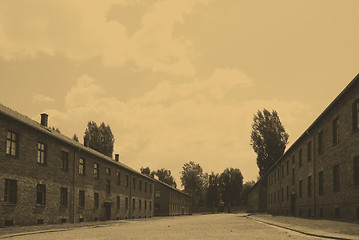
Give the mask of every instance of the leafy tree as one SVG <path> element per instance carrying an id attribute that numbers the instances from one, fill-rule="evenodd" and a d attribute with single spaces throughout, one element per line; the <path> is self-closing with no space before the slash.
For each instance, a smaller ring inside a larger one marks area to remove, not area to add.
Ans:
<path id="1" fill-rule="evenodd" d="M 277 113 L 274 109 L 272 113 L 265 109 L 264 108 L 262 112 L 258 110 L 257 115 L 254 115 L 253 120 L 251 136 L 251 144 L 254 150 L 257 154 L 257 163 L 259 170 L 260 177 L 264 175 L 264 174 L 275 161 L 280 158 L 284 151 L 285 150 L 289 135 L 286 133 Z"/>
<path id="2" fill-rule="evenodd" d="M 220 180 L 219 175 L 213 172 L 212 171 L 210 175 L 208 175 L 208 187 L 206 193 L 206 201 L 207 207 L 209 207 L 213 212 L 218 205 L 220 200 L 220 194 L 221 194 L 220 190 L 220 186 L 219 184 Z"/>
<path id="3" fill-rule="evenodd" d="M 177 187 L 177 185 L 173 177 L 172 175 L 171 177 L 171 171 L 164 168 L 162 168 L 152 173 L 155 174 L 158 178 L 159 180 L 173 187 Z"/>
<path id="4" fill-rule="evenodd" d="M 152 173 L 149 167 L 143 168 L 145 167 L 141 167 L 140 169 L 141 173 L 146 175 L 152 178 L 154 178 L 154 173 L 152 170 Z"/>
<path id="5" fill-rule="evenodd" d="M 78 135 L 77 137 L 76 132 L 73 136 L 73 140 L 77 141 L 78 142 L 79 142 Z"/>
<path id="6" fill-rule="evenodd" d="M 205 175 L 203 174 L 203 170 L 200 165 L 192 161 L 188 162 L 190 163 L 185 163 L 183 167 L 182 168 L 181 175 L 180 180 L 181 178 L 182 185 L 184 188 L 184 192 L 188 193 L 188 194 L 192 195 L 192 205 L 195 209 L 200 207 L 201 204 L 203 206 L 204 199 L 204 195 Z"/>
<path id="7" fill-rule="evenodd" d="M 243 182 L 243 178 L 242 174 L 240 170 L 236 168 L 226 168 L 220 176 L 220 182 L 222 197 L 223 201 L 229 206 L 238 205 L 240 202 L 240 195 L 242 188 Z"/>
<path id="8" fill-rule="evenodd" d="M 114 140 L 115 140 L 109 125 L 105 125 L 103 121 L 99 127 L 94 121 L 89 121 L 87 127 L 85 131 L 85 137 L 88 141 L 89 145 L 89 147 L 110 157 L 112 157 L 114 145 Z"/>

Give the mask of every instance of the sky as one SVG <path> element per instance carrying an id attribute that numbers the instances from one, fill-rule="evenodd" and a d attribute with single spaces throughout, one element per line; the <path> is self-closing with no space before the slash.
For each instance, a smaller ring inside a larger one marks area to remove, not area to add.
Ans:
<path id="1" fill-rule="evenodd" d="M 163 168 L 169 169 L 181 189 L 180 174 L 183 164 L 191 161 L 198 162 L 205 172 L 221 173 L 226 167 L 239 168 L 244 176 L 244 181 L 256 180 L 258 173 L 255 154 L 250 144 L 250 134 L 253 115 L 264 108 L 277 111 L 284 126 L 289 135 L 289 145 L 293 143 L 358 73 L 359 54 L 359 1 L 325 0 L 180 0 L 104 0 L 100 1 L 60 0 L 35 0 L 31 1 L 0 1 L 0 76 L 1 86 L 0 103 L 38 121 L 42 112 L 49 114 L 49 125 L 60 129 L 63 134 L 72 137 L 75 132 L 82 143 L 87 121 L 109 124 L 115 138 L 114 153 L 119 153 L 121 162 L 135 169 L 148 166 L 152 170 Z"/>

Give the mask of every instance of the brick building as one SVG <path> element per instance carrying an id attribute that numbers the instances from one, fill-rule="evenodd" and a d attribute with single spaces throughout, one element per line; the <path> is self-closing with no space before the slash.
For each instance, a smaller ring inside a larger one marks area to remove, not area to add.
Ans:
<path id="1" fill-rule="evenodd" d="M 47 127 L 47 114 L 42 114 L 40 124 L 0 104 L 0 222 L 0 226 L 15 225 L 31 225 L 35 224 L 91 221 L 113 219 L 148 218 L 154 215 L 154 180 L 119 162 L 118 154 L 114 160 Z"/>
<path id="2" fill-rule="evenodd" d="M 257 181 L 257 183 L 253 186 L 251 188 L 248 192 L 247 195 L 247 212 L 264 212 L 267 210 L 266 203 L 267 205 L 266 198 L 267 193 L 266 189 L 266 185 L 264 181 Z"/>
<path id="3" fill-rule="evenodd" d="M 191 214 L 191 196 L 163 182 L 156 180 L 155 185 L 155 196 L 154 201 L 155 205 L 154 214 L 156 216 L 165 216 L 182 215 L 186 215 Z"/>
<path id="4" fill-rule="evenodd" d="M 334 218 L 352 220 L 359 219 L 359 74 L 350 83 L 294 143 L 270 169 L 265 176 L 267 184 L 267 209 L 269 213 L 309 217 Z"/>

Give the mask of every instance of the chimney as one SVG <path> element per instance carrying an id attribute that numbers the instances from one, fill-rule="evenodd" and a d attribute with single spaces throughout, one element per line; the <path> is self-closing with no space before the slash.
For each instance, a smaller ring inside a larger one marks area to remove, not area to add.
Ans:
<path id="1" fill-rule="evenodd" d="M 84 145 L 85 147 L 89 147 L 89 141 L 88 137 L 84 136 Z"/>
<path id="2" fill-rule="evenodd" d="M 46 113 L 42 113 L 41 116 L 41 125 L 47 127 L 48 127 L 48 115 Z"/>
<path id="3" fill-rule="evenodd" d="M 115 161 L 118 162 L 119 162 L 119 154 L 115 154 Z"/>

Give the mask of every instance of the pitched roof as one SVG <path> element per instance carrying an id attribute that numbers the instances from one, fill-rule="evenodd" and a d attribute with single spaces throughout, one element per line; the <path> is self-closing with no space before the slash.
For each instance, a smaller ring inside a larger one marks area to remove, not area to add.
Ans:
<path id="1" fill-rule="evenodd" d="M 287 156 L 290 151 L 299 143 L 299 141 L 303 139 L 312 128 L 332 109 L 334 105 L 338 103 L 354 86 L 354 85 L 359 84 L 359 74 L 357 74 L 354 78 L 340 93 L 328 106 L 315 120 L 302 134 L 286 151 L 276 162 L 274 162 L 272 166 L 266 171 L 265 175 L 280 161 Z"/>
<path id="2" fill-rule="evenodd" d="M 85 146 L 78 142 L 56 131 L 44 126 L 24 115 L 5 106 L 0 103 L 0 113 L 10 118 L 18 121 L 24 124 L 50 136 L 70 145 L 74 147 L 82 150 L 106 161 L 119 166 L 153 181 L 155 180 L 151 178 L 122 163 L 114 161 L 113 159 L 97 151 Z"/>
<path id="3" fill-rule="evenodd" d="M 157 179 L 153 179 L 156 181 L 161 184 L 178 192 L 185 195 L 190 196 L 190 195 L 184 192 L 183 191 L 176 188 L 168 184 Z"/>

